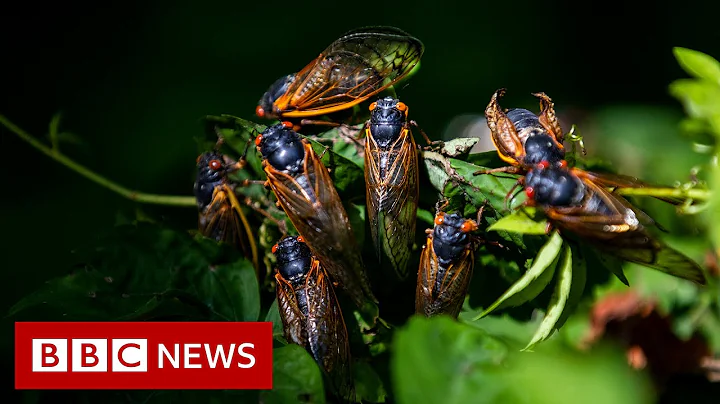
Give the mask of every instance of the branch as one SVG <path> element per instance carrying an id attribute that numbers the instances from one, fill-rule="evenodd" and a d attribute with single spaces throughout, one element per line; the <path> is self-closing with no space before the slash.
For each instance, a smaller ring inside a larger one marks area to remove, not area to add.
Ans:
<path id="1" fill-rule="evenodd" d="M 122 186 L 98 174 L 74 161 L 60 152 L 45 145 L 10 121 L 4 116 L 0 114 L 0 123 L 23 140 L 39 151 L 56 161 L 92 181 L 130 200 L 141 203 L 153 204 L 173 206 L 182 206 L 193 207 L 197 206 L 195 198 L 190 196 L 182 196 L 151 194 L 142 193 Z"/>
<path id="2" fill-rule="evenodd" d="M 709 200 L 711 196 L 710 190 L 700 189 L 663 188 L 654 188 L 644 187 L 642 188 L 616 188 L 614 193 L 622 195 L 639 196 L 664 197 L 689 198 L 694 200 L 705 201 Z"/>

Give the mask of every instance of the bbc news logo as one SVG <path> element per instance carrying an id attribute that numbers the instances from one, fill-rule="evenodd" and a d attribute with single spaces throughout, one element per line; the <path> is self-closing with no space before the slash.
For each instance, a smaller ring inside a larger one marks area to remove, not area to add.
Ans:
<path id="1" fill-rule="evenodd" d="M 20 322 L 15 324 L 15 389 L 272 389 L 272 324 L 268 322 Z"/>

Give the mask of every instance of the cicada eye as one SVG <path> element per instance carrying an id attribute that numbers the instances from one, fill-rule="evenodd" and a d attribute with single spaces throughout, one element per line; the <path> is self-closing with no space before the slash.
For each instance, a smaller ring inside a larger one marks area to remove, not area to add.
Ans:
<path id="1" fill-rule="evenodd" d="M 405 112 L 407 110 L 407 106 L 403 102 L 399 102 L 396 104 L 396 108 L 402 112 Z"/>
<path id="2" fill-rule="evenodd" d="M 259 105 L 256 108 L 256 115 L 261 118 L 262 118 L 265 116 L 265 112 L 263 108 Z"/>
<path id="3" fill-rule="evenodd" d="M 460 228 L 461 232 L 466 233 L 472 232 L 476 230 L 477 230 L 478 226 L 477 225 L 474 221 L 470 220 L 468 220 L 463 223 Z"/>
<path id="4" fill-rule="evenodd" d="M 282 123 L 283 127 L 289 129 L 293 128 L 294 124 L 291 122 L 287 121 L 283 121 Z"/>
<path id="5" fill-rule="evenodd" d="M 372 102 L 369 107 L 369 110 L 372 111 L 377 107 L 377 102 Z"/>
<path id="6" fill-rule="evenodd" d="M 550 165 L 548 161 L 544 160 L 537 164 L 538 168 L 543 169 L 547 169 Z"/>
<path id="7" fill-rule="evenodd" d="M 434 221 L 435 225 L 442 225 L 444 221 L 444 213 L 441 213 L 436 216 Z"/>
<path id="8" fill-rule="evenodd" d="M 531 187 L 527 187 L 525 190 L 526 195 L 528 199 L 534 199 L 535 190 Z"/>
<path id="9" fill-rule="evenodd" d="M 568 165 L 566 160 L 561 160 L 559 163 L 559 167 L 565 169 L 563 168 L 567 168 Z"/>
<path id="10" fill-rule="evenodd" d="M 276 254 L 278 248 L 278 244 L 275 244 L 272 248 L 271 250 L 273 254 Z"/>
<path id="11" fill-rule="evenodd" d="M 220 170 L 223 166 L 221 161 L 216 159 L 212 159 L 214 160 L 209 161 L 208 166 L 211 170 L 216 171 Z"/>
<path id="12" fill-rule="evenodd" d="M 302 236 L 298 236 L 297 239 L 298 242 L 304 243 L 305 241 L 303 237 Z"/>
<path id="13" fill-rule="evenodd" d="M 258 135 L 255 139 L 255 145 L 259 147 L 262 141 L 262 135 Z"/>

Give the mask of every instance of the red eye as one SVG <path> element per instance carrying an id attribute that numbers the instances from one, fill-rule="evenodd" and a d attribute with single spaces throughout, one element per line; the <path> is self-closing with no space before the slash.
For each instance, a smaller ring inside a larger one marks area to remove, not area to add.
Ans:
<path id="1" fill-rule="evenodd" d="M 262 141 L 262 135 L 258 135 L 255 140 L 255 145 L 259 147 Z"/>
<path id="2" fill-rule="evenodd" d="M 530 187 L 527 187 L 525 190 L 525 191 L 527 198 L 532 200 L 534 197 L 535 192 L 534 188 Z"/>
<path id="3" fill-rule="evenodd" d="M 474 221 L 470 220 L 468 220 L 462 224 L 460 228 L 461 232 L 466 233 L 468 233 L 477 230 L 478 226 L 477 225 Z"/>
<path id="4" fill-rule="evenodd" d="M 435 225 L 439 225 L 443 224 L 444 220 L 444 213 L 441 213 L 436 216 L 434 221 Z"/>
<path id="5" fill-rule="evenodd" d="M 369 109 L 371 111 L 372 111 L 377 107 L 377 103 L 375 102 L 374 102 L 370 104 Z"/>
<path id="6" fill-rule="evenodd" d="M 283 121 L 282 124 L 284 127 L 289 129 L 293 128 L 294 124 L 288 121 Z"/>
<path id="7" fill-rule="evenodd" d="M 275 254 L 276 254 L 278 248 L 278 244 L 275 244 L 272 248 L 272 253 Z"/>
<path id="8" fill-rule="evenodd" d="M 212 159 L 208 164 L 208 166 L 211 170 L 216 171 L 220 170 L 222 167 L 223 166 L 221 161 L 216 159 Z"/>
<path id="9" fill-rule="evenodd" d="M 407 106 L 403 102 L 399 102 L 396 104 L 396 108 L 402 112 L 405 112 L 407 110 Z"/>
<path id="10" fill-rule="evenodd" d="M 305 241 L 303 237 L 302 236 L 298 236 L 297 239 L 298 242 L 304 243 Z"/>
<path id="11" fill-rule="evenodd" d="M 562 159 L 559 163 L 559 167 L 562 168 L 567 168 L 568 164 L 567 165 L 567 161 L 563 160 Z"/>
<path id="12" fill-rule="evenodd" d="M 265 116 L 265 112 L 263 108 L 262 107 L 258 105 L 256 108 L 256 115 L 261 118 L 262 118 Z"/>
<path id="13" fill-rule="evenodd" d="M 538 165 L 537 164 L 538 168 L 545 169 L 549 167 L 550 165 L 548 161 L 541 161 Z"/>

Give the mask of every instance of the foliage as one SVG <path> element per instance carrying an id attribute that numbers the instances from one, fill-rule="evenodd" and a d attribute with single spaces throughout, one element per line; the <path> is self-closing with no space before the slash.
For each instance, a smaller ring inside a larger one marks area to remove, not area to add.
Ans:
<path id="1" fill-rule="evenodd" d="M 704 336 L 712 352 L 720 353 L 720 291 L 716 266 L 708 265 L 709 285 L 703 289 L 652 270 L 621 262 L 575 239 L 546 231 L 546 220 L 538 210 L 523 206 L 524 194 L 507 198 L 519 178 L 514 175 L 473 175 L 476 171 L 503 166 L 495 151 L 468 154 L 477 140 L 460 138 L 421 152 L 421 191 L 418 229 L 431 226 L 437 200 L 447 200 L 447 211 L 458 211 L 471 218 L 483 208 L 480 233 L 487 242 L 477 250 L 474 279 L 458 321 L 442 316 L 429 319 L 413 316 L 412 308 L 388 320 L 390 329 L 367 330 L 341 297 L 351 340 L 356 396 L 364 402 L 506 402 L 511 403 L 650 402 L 655 398 L 649 377 L 628 367 L 622 347 L 603 342 L 588 351 L 581 347 L 590 326 L 593 304 L 631 285 L 641 296 L 658 302 L 658 311 L 671 319 L 673 332 L 686 339 L 697 333 Z M 276 222 L 285 218 L 274 206 L 274 196 L 259 184 L 238 187 L 237 192 L 271 213 L 275 221 L 243 209 L 255 222 L 264 265 L 257 279 L 252 264 L 230 246 L 138 218 L 113 230 L 75 253 L 77 264 L 68 275 L 48 281 L 42 288 L 13 305 L 8 315 L 13 320 L 101 320 L 124 321 L 150 320 L 271 321 L 276 344 L 274 355 L 274 390 L 258 392 L 179 392 L 145 393 L 131 399 L 153 402 L 186 399 L 210 400 L 219 402 L 322 403 L 327 399 L 320 369 L 302 348 L 285 342 L 273 289 L 274 258 L 270 249 L 281 234 Z M 720 186 L 716 140 L 720 135 L 720 64 L 706 54 L 679 48 L 674 51 L 681 66 L 694 78 L 674 81 L 669 91 L 684 104 L 688 117 L 680 127 L 694 145 L 702 144 L 714 156 L 705 163 L 711 174 L 710 189 Z M 368 262 L 374 262 L 365 233 L 365 195 L 362 150 L 349 139 L 361 126 L 337 128 L 318 136 L 306 136 L 330 172 Z M 261 158 L 249 144 L 266 126 L 232 116 L 206 116 L 207 135 L 196 138 L 200 152 L 215 147 L 218 133 L 223 139 L 222 150 L 233 157 L 247 159 L 246 169 L 235 174 L 234 181 L 265 180 Z M 707 223 L 720 223 L 720 198 L 699 181 L 660 191 L 702 202 L 682 207 L 682 213 L 695 215 Z M 720 253 L 720 227 L 698 225 L 698 235 L 687 239 L 664 237 L 666 241 L 695 259 Z M 32 145 L 101 185 L 109 186 L 108 180 L 83 173 L 84 167 L 64 162 L 58 143 L 76 138 L 59 131 L 59 117 L 50 123 L 51 147 Z M 77 392 L 89 400 L 129 401 L 130 396 Z M 153 195 L 137 201 L 194 205 L 194 201 Z M 23 138 L 26 134 L 3 118 L 2 123 Z M 595 163 L 575 155 L 578 165 L 591 166 Z M 417 254 L 425 236 L 418 231 Z M 706 231 L 715 249 L 707 251 Z M 284 221 L 290 233 L 295 233 L 289 221 Z M 136 195 L 124 188 L 120 195 Z M 385 300 L 385 308 L 396 302 Z"/>

